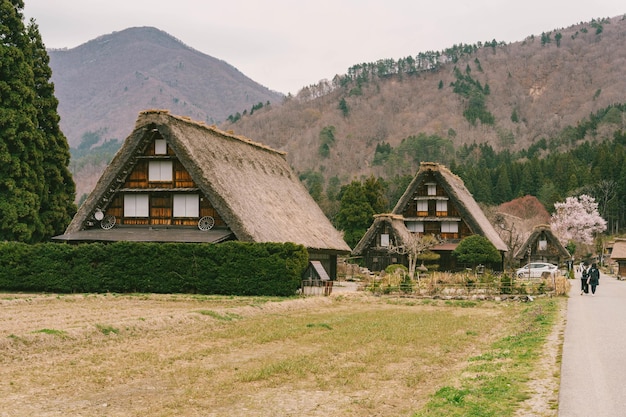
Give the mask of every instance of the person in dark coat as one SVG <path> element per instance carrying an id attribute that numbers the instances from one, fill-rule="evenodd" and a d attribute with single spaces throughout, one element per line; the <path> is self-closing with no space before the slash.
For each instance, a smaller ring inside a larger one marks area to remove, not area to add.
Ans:
<path id="1" fill-rule="evenodd" d="M 589 279 L 588 272 L 587 264 L 583 263 L 581 265 L 581 292 L 580 294 L 582 295 L 589 292 L 589 288 L 588 283 Z"/>
<path id="2" fill-rule="evenodd" d="M 595 294 L 596 288 L 599 285 L 600 273 L 597 267 L 596 263 L 593 263 L 589 269 L 588 272 L 589 280 L 588 278 L 588 283 L 591 287 L 592 296 L 596 295 Z"/>

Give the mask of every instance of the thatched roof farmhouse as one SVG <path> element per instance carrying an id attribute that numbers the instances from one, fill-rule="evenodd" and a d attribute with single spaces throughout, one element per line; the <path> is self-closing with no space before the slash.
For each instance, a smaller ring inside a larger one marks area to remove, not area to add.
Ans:
<path id="1" fill-rule="evenodd" d="M 135 127 L 102 175 L 92 192 L 81 206 L 64 234 L 53 239 L 60 241 L 76 242 L 99 241 L 132 241 L 217 243 L 227 240 L 237 240 L 249 242 L 291 242 L 308 247 L 311 259 L 322 260 L 333 278 L 336 270 L 336 256 L 351 252 L 342 236 L 332 225 L 287 163 L 284 153 L 228 132 L 159 110 L 141 112 Z"/>
<path id="2" fill-rule="evenodd" d="M 439 261 L 440 269 L 453 270 L 458 267 L 452 252 L 464 237 L 476 234 L 486 237 L 501 253 L 508 251 L 507 247 L 486 217 L 461 179 L 442 165 L 430 162 L 423 162 L 414 178 L 390 214 L 378 215 L 362 239 L 353 250 L 353 256 L 362 256 L 367 267 L 374 271 L 382 270 L 392 263 L 407 263 L 406 257 L 393 250 L 405 243 L 409 235 L 434 235 L 440 238 L 443 243 L 433 247 L 432 251 L 438 253 L 441 257 Z M 502 268 L 502 264 L 494 267 Z"/>

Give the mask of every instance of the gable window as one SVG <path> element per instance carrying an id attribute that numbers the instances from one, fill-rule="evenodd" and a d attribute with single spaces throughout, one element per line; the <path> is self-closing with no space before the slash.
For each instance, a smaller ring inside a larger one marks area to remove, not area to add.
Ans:
<path id="1" fill-rule="evenodd" d="M 175 194 L 173 200 L 173 217 L 199 217 L 199 194 Z"/>
<path id="2" fill-rule="evenodd" d="M 424 231 L 424 222 L 416 221 L 407 221 L 405 224 L 407 228 L 410 232 L 417 233 L 423 233 Z"/>
<path id="3" fill-rule="evenodd" d="M 458 233 L 458 223 L 456 222 L 442 222 L 441 225 L 441 232 L 444 233 Z"/>
<path id="4" fill-rule="evenodd" d="M 389 247 L 389 234 L 381 234 L 380 236 L 381 244 L 380 242 L 381 247 Z"/>
<path id="5" fill-rule="evenodd" d="M 167 153 L 167 144 L 165 140 L 163 139 L 156 139 L 154 142 L 155 150 L 155 154 L 158 155 L 166 155 Z"/>
<path id="6" fill-rule="evenodd" d="M 417 215 L 420 216 L 427 216 L 428 214 L 428 201 L 426 200 L 417 200 Z"/>
<path id="7" fill-rule="evenodd" d="M 428 183 L 426 184 L 427 188 L 427 195 L 431 196 L 435 196 L 436 194 L 436 184 L 434 183 Z"/>
<path id="8" fill-rule="evenodd" d="M 538 241 L 538 251 L 546 251 L 547 249 L 547 240 L 543 239 Z"/>
<path id="9" fill-rule="evenodd" d="M 149 161 L 149 181 L 154 182 L 152 181 L 167 182 L 172 181 L 173 175 L 173 164 L 171 160 L 165 161 Z"/>
<path id="10" fill-rule="evenodd" d="M 149 196 L 146 194 L 124 194 L 124 217 L 149 217 Z"/>
<path id="11" fill-rule="evenodd" d="M 436 215 L 439 216 L 447 216 L 448 208 L 447 209 L 448 204 L 447 200 L 437 200 L 436 205 Z"/>

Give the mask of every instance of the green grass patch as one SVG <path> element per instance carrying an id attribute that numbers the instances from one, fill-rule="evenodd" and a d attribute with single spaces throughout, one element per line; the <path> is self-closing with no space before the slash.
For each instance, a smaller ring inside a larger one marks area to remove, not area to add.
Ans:
<path id="1" fill-rule="evenodd" d="M 440 388 L 431 398 L 425 407 L 412 416 L 416 417 L 432 417 L 513 416 L 519 407 L 521 402 L 528 398 L 527 385 L 531 372 L 541 353 L 542 348 L 556 318 L 558 311 L 558 301 L 546 299 L 533 302 L 519 316 L 518 322 L 512 334 L 506 335 L 492 345 L 490 349 L 480 355 L 470 358 L 462 378 L 455 384 Z"/>
<path id="2" fill-rule="evenodd" d="M 328 330 L 332 330 L 332 328 L 329 324 L 325 323 L 309 323 L 305 326 L 308 328 L 323 328 Z"/>
<path id="3" fill-rule="evenodd" d="M 229 313 L 221 314 L 212 310 L 200 310 L 196 312 L 202 315 L 204 315 L 209 316 L 218 320 L 225 321 L 229 321 L 242 319 L 243 317 L 237 314 L 233 313 Z"/>
<path id="4" fill-rule="evenodd" d="M 105 335 L 115 334 L 119 334 L 120 330 L 119 329 L 109 325 L 95 324 L 97 325 L 95 325 L 98 330 Z"/>
<path id="5" fill-rule="evenodd" d="M 467 308 L 471 308 L 475 307 L 479 304 L 478 303 L 474 301 L 461 300 L 455 301 L 449 301 L 449 300 L 445 302 L 446 307 L 447 306 L 458 307 Z"/>
<path id="6" fill-rule="evenodd" d="M 61 337 L 65 337 L 67 334 L 66 332 L 61 330 L 51 329 L 44 328 L 39 330 L 33 331 L 33 333 L 42 333 L 57 336 Z"/>

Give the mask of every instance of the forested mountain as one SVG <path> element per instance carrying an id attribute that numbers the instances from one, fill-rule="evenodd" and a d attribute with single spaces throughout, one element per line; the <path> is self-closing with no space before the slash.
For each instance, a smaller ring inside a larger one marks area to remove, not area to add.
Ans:
<path id="1" fill-rule="evenodd" d="M 72 49 L 48 50 L 57 95 L 62 128 L 72 148 L 79 144 L 83 135 L 88 132 L 100 132 L 103 139 L 123 139 L 129 134 L 140 111 L 152 108 L 167 108 L 174 114 L 188 116 L 195 120 L 202 121 L 212 124 L 221 122 L 236 109 L 249 108 L 257 103 L 280 102 L 283 95 L 258 84 L 225 62 L 202 53 L 187 46 L 167 33 L 152 27 L 136 27 L 102 36 Z"/>
<path id="2" fill-rule="evenodd" d="M 624 102 L 626 97 L 626 20 L 622 17 L 596 20 L 538 35 L 531 35 L 522 41 L 507 45 L 493 41 L 475 45 L 456 45 L 444 51 L 426 52 L 400 59 L 382 59 L 378 62 L 355 65 L 345 74 L 303 89 L 294 97 L 290 97 L 282 106 L 265 109 L 225 127 L 288 152 L 290 162 L 300 171 L 312 170 L 324 173 L 326 179 L 338 175 L 341 182 L 371 174 L 384 176 L 414 172 L 415 164 L 405 159 L 429 159 L 451 150 L 442 147 L 407 150 L 411 155 L 391 167 L 377 163 L 377 149 L 390 147 L 398 151 L 407 138 L 433 135 L 450 144 L 450 149 L 472 144 L 489 143 L 495 150 L 508 149 L 512 151 L 527 148 L 543 138 L 554 137 L 567 127 L 576 125 L 591 114 L 611 105 Z"/>

